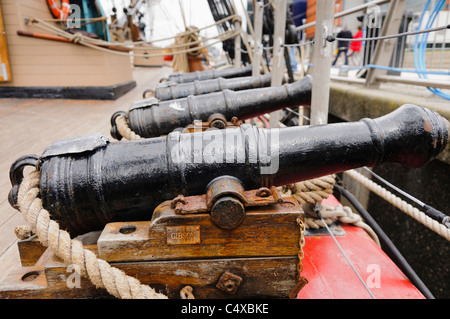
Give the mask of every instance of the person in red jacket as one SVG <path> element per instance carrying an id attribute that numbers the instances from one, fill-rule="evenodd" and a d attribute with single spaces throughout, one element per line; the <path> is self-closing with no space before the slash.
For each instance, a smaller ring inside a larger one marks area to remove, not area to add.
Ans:
<path id="1" fill-rule="evenodd" d="M 362 46 L 362 41 L 352 41 L 349 48 L 350 52 L 348 55 L 351 59 L 354 65 L 360 64 L 359 63 L 360 53 Z M 358 30 L 356 34 L 353 37 L 353 39 L 359 39 L 363 37 L 362 27 L 358 25 Z"/>

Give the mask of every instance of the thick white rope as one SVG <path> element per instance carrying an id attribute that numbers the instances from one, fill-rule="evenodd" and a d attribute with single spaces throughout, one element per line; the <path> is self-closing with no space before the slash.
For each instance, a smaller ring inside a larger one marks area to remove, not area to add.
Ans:
<path id="1" fill-rule="evenodd" d="M 68 265 L 74 264 L 79 267 L 81 275 L 90 279 L 93 284 L 98 288 L 104 288 L 112 295 L 117 298 L 128 299 L 167 299 L 165 295 L 156 292 L 153 288 L 142 284 L 135 278 L 127 275 L 121 270 L 112 266 L 104 260 L 97 258 L 95 254 L 89 250 L 83 248 L 82 244 L 79 240 L 71 239 L 69 233 L 60 229 L 58 223 L 51 219 L 48 211 L 43 208 L 41 199 L 39 197 L 39 190 L 40 172 L 34 171 L 24 177 L 18 192 L 18 207 L 24 218 L 31 227 L 31 231 L 37 235 L 39 240 L 44 246 L 48 247 L 60 258 Z"/>
<path id="2" fill-rule="evenodd" d="M 125 115 L 119 115 L 116 119 L 117 130 L 122 137 L 128 140 L 134 140 L 141 139 L 141 136 L 131 130 L 128 124 L 127 119 Z"/>
<path id="3" fill-rule="evenodd" d="M 293 198 L 295 198 L 300 204 L 304 205 L 308 203 L 313 204 L 329 197 L 330 194 L 332 194 L 335 181 L 335 175 L 328 175 L 317 178 L 300 182 L 290 185 L 290 190 Z"/>
<path id="4" fill-rule="evenodd" d="M 450 230 L 449 228 L 426 215 L 426 214 L 390 192 L 384 188 L 358 172 L 354 170 L 351 170 L 343 172 L 355 180 L 359 182 L 364 186 L 388 202 L 427 227 L 443 237 L 450 241 Z"/>

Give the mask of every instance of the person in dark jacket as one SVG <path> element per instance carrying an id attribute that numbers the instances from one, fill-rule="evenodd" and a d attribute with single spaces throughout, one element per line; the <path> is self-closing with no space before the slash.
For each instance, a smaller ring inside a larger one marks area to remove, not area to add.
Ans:
<path id="1" fill-rule="evenodd" d="M 348 65 L 348 57 L 347 55 L 349 47 L 349 41 L 339 41 L 338 39 L 338 51 L 334 61 L 331 65 L 335 65 L 339 57 L 340 57 L 341 53 L 344 53 L 345 59 L 345 65 Z M 353 37 L 351 31 L 346 28 L 345 28 L 339 32 L 336 37 L 337 38 L 345 38 L 352 39 Z"/>

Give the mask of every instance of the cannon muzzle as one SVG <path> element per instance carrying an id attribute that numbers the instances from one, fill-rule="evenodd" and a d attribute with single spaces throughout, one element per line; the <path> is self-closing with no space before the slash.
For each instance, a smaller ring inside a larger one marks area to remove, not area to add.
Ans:
<path id="1" fill-rule="evenodd" d="M 35 165 L 40 172 L 40 194 L 43 205 L 61 225 L 73 235 L 102 228 L 108 222 L 116 221 L 149 220 L 156 206 L 181 194 L 187 196 L 204 194 L 207 186 L 210 182 L 223 176 L 230 176 L 241 183 L 245 190 L 284 185 L 364 166 L 372 167 L 382 163 L 398 163 L 412 167 L 422 166 L 443 151 L 448 141 L 449 122 L 431 110 L 413 105 L 404 105 L 391 113 L 376 119 L 363 119 L 357 122 L 269 129 L 264 129 L 245 124 L 237 128 L 185 134 L 174 132 L 167 136 L 123 142 L 110 142 L 100 134 L 92 136 L 59 141 L 48 147 L 40 157 L 32 156 L 21 158 L 12 165 L 10 175 L 13 186 L 10 196 L 11 205 L 15 205 L 22 172 L 24 165 Z"/>
<path id="2" fill-rule="evenodd" d="M 184 83 L 167 82 L 158 84 L 154 90 L 146 90 L 144 93 L 144 98 L 147 98 L 147 94 L 150 93 L 160 101 L 171 100 L 185 98 L 190 95 L 201 95 L 215 92 L 219 92 L 228 89 L 228 90 L 237 91 L 271 86 L 272 75 L 269 73 L 264 75 L 240 77 L 227 79 L 222 77 L 218 78 L 200 81 L 196 80 L 192 82 Z M 283 83 L 287 82 L 285 78 Z"/>
<path id="3" fill-rule="evenodd" d="M 177 72 L 170 74 L 167 79 L 164 78 L 159 81 L 162 82 L 166 80 L 171 82 L 180 83 L 185 83 L 192 82 L 197 80 L 199 81 L 212 79 L 221 77 L 224 78 L 233 78 L 237 77 L 250 76 L 252 73 L 252 65 L 234 68 L 216 69 L 200 71 L 191 72 L 187 73 Z"/>
<path id="4" fill-rule="evenodd" d="M 145 138 L 154 137 L 168 134 L 178 128 L 184 128 L 195 120 L 207 121 L 212 114 L 222 114 L 228 122 L 235 116 L 240 120 L 248 119 L 288 107 L 293 107 L 303 104 L 309 104 L 311 99 L 312 76 L 308 76 L 297 82 L 280 86 L 237 91 L 226 90 L 219 92 L 195 96 L 191 95 L 186 98 L 166 101 L 159 101 L 155 98 L 145 99 L 134 103 L 126 115 L 128 125 L 132 131 Z M 117 129 L 115 119 L 124 112 L 120 111 L 113 114 L 111 120 L 111 135 L 118 140 L 122 139 Z"/>

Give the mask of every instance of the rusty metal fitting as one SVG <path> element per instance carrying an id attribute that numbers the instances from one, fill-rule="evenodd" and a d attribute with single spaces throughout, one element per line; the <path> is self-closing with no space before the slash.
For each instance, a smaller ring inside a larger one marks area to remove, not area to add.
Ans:
<path id="1" fill-rule="evenodd" d="M 245 207 L 244 203 L 246 202 L 245 191 L 240 181 L 234 177 L 228 176 L 224 176 L 214 180 L 209 184 L 206 196 L 208 208 L 210 206 L 210 211 L 211 221 L 218 227 L 226 229 L 233 229 L 239 226 L 245 218 Z"/>
<path id="2" fill-rule="evenodd" d="M 227 120 L 223 114 L 219 113 L 213 113 L 208 119 L 209 127 L 214 128 L 220 129 L 224 129 L 227 128 Z"/>
<path id="3" fill-rule="evenodd" d="M 271 195 L 272 195 L 272 191 L 268 188 L 264 187 L 262 187 L 258 189 L 256 193 L 256 196 L 263 197 L 267 197 Z"/>
<path id="4" fill-rule="evenodd" d="M 173 199 L 171 203 L 171 208 L 176 208 L 177 204 L 179 203 L 186 204 L 185 199 L 183 195 L 179 195 Z"/>
<path id="5" fill-rule="evenodd" d="M 237 291 L 243 280 L 242 277 L 239 276 L 230 272 L 226 271 L 222 275 L 218 281 L 217 285 L 216 283 L 216 288 L 226 293 L 231 295 L 236 294 Z"/>
<path id="6" fill-rule="evenodd" d="M 218 199 L 214 204 L 212 208 L 210 213 L 211 221 L 217 226 L 224 229 L 233 229 L 238 227 L 242 223 L 245 218 L 245 208 L 242 202 L 238 199 L 232 196 L 226 196 Z"/>

